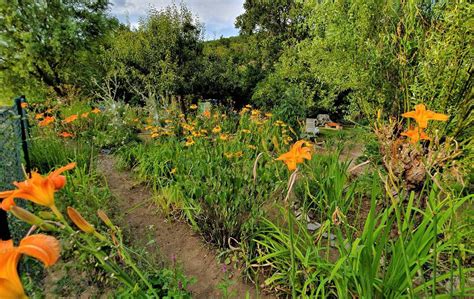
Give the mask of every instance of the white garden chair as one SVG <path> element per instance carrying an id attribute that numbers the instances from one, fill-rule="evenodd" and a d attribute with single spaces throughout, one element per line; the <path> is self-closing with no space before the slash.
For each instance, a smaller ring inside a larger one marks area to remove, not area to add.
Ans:
<path id="1" fill-rule="evenodd" d="M 312 118 L 307 118 L 306 120 L 304 136 L 305 138 L 316 137 L 316 135 L 320 132 L 318 127 L 316 125 L 316 119 Z"/>

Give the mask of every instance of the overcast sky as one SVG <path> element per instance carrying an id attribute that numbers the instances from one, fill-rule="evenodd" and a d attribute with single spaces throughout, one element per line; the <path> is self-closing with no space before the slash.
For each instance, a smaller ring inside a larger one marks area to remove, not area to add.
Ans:
<path id="1" fill-rule="evenodd" d="M 238 31 L 234 26 L 235 18 L 239 15 L 243 13 L 243 4 L 244 0 L 183 0 L 182 2 L 195 14 L 205 26 L 205 35 L 206 39 L 212 39 L 219 38 L 221 35 L 225 37 L 237 35 Z M 147 10 L 151 7 L 159 9 L 167 6 L 173 3 L 172 0 L 113 0 L 110 11 L 112 15 L 117 17 L 120 21 L 126 24 L 130 23 L 133 27 L 137 26 L 139 18 L 146 16 Z M 179 5 L 181 1 L 173 1 Z"/>

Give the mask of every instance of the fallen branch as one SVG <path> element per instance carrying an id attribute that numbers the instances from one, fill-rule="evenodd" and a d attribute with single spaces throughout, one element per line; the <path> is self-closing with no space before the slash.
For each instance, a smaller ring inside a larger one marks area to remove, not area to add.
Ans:
<path id="1" fill-rule="evenodd" d="M 350 173 L 357 169 L 358 168 L 359 168 L 370 163 L 370 160 L 368 160 L 366 161 L 361 163 L 357 165 L 356 165 L 350 169 L 349 170 Z"/>

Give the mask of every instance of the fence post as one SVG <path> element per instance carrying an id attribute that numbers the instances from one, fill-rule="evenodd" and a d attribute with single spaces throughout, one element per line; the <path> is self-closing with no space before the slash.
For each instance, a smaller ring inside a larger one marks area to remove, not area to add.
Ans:
<path id="1" fill-rule="evenodd" d="M 26 99 L 23 95 L 15 99 L 16 104 L 18 112 L 20 116 L 21 135 L 22 141 L 22 146 L 25 162 L 25 166 L 27 175 L 30 177 L 31 175 L 31 164 L 29 156 L 27 138 L 27 124 L 26 115 L 23 108 L 21 104 L 26 103 Z"/>

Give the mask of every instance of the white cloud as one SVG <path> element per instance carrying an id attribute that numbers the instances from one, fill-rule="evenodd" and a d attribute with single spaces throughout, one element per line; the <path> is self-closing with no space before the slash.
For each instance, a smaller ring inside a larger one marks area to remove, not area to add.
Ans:
<path id="1" fill-rule="evenodd" d="M 236 35 L 238 31 L 234 27 L 235 18 L 239 15 L 243 13 L 243 0 L 185 0 L 183 2 L 193 13 L 199 17 L 200 21 L 204 23 L 206 30 L 206 38 L 213 38 L 221 35 L 225 36 Z M 149 0 L 145 1 L 137 0 L 112 0 L 111 14 L 117 17 L 123 22 L 128 22 L 133 26 L 137 24 L 140 17 L 146 16 L 147 11 L 152 7 L 159 9 L 167 6 L 173 3 L 172 0 Z M 174 1 L 174 3 L 180 4 L 180 1 Z"/>

